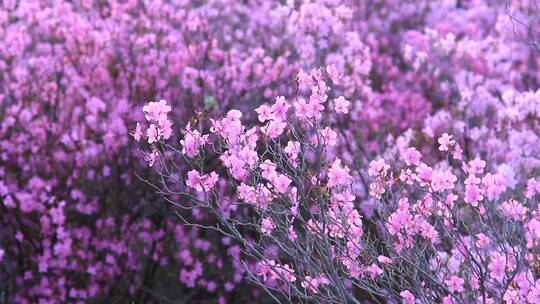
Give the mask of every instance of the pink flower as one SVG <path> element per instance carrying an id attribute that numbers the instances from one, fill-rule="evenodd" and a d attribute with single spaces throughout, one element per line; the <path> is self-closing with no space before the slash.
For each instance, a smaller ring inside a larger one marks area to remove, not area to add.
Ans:
<path id="1" fill-rule="evenodd" d="M 434 244 L 437 244 L 439 241 L 439 235 L 437 231 L 433 226 L 424 219 L 422 218 L 418 218 L 417 216 L 415 223 L 416 227 L 415 227 L 418 232 L 419 232 L 421 236 L 429 240 Z"/>
<path id="2" fill-rule="evenodd" d="M 285 97 L 281 96 L 277 96 L 276 100 L 274 105 L 272 105 L 271 110 L 273 115 L 273 119 L 277 119 L 280 120 L 285 121 L 287 117 L 287 112 L 290 107 L 290 105 L 286 102 Z"/>
<path id="3" fill-rule="evenodd" d="M 336 159 L 328 171 L 328 181 L 327 186 L 331 188 L 338 186 L 347 186 L 352 182 L 352 178 L 349 174 L 349 168 L 345 166 L 346 167 L 341 166 L 341 159 Z"/>
<path id="4" fill-rule="evenodd" d="M 381 255 L 377 257 L 378 260 L 381 264 L 388 265 L 392 263 L 392 260 L 389 258 L 385 256 Z"/>
<path id="5" fill-rule="evenodd" d="M 378 266 L 376 264 L 372 264 L 366 268 L 366 270 L 369 274 L 372 279 L 374 279 L 379 276 L 383 274 L 383 270 Z"/>
<path id="6" fill-rule="evenodd" d="M 282 193 L 286 193 L 290 184 L 291 184 L 291 179 L 289 179 L 286 175 L 282 174 L 278 174 L 273 178 L 272 183 L 278 192 Z"/>
<path id="7" fill-rule="evenodd" d="M 302 287 L 306 289 L 315 294 L 319 293 L 318 289 L 320 285 L 326 285 L 330 283 L 328 279 L 327 278 L 323 276 L 319 277 L 306 276 L 301 284 Z"/>
<path id="8" fill-rule="evenodd" d="M 464 182 L 465 185 L 479 185 L 481 181 L 480 178 L 479 178 L 474 175 L 468 175 Z"/>
<path id="9" fill-rule="evenodd" d="M 162 120 L 159 124 L 160 135 L 165 139 L 169 139 L 171 137 L 172 133 L 172 126 L 173 124 L 171 120 L 165 119 L 166 120 Z"/>
<path id="10" fill-rule="evenodd" d="M 295 111 L 296 115 L 302 118 L 312 118 L 319 117 L 321 113 L 324 109 L 324 107 L 321 103 L 321 100 L 318 98 L 311 97 L 313 98 L 308 104 L 304 99 L 300 98 L 297 102 L 294 103 Z"/>
<path id="11" fill-rule="evenodd" d="M 330 78 L 334 84 L 338 84 L 341 77 L 341 76 L 338 69 L 337 69 L 335 65 L 331 64 L 326 67 L 326 70 Z"/>
<path id="12" fill-rule="evenodd" d="M 264 104 L 254 110 L 257 114 L 258 112 L 258 118 L 260 122 L 264 122 L 273 119 L 274 116 L 273 115 L 272 110 L 268 105 Z"/>
<path id="13" fill-rule="evenodd" d="M 528 247 L 530 248 L 533 246 L 532 241 L 540 239 L 540 223 L 537 219 L 533 218 L 527 224 L 527 231 Z"/>
<path id="14" fill-rule="evenodd" d="M 181 152 L 190 158 L 197 156 L 199 152 L 199 148 L 208 142 L 208 135 L 202 135 L 199 131 L 195 130 L 191 130 L 189 122 L 186 128 L 186 133 L 184 139 L 179 142 L 182 146 L 182 150 Z"/>
<path id="15" fill-rule="evenodd" d="M 288 236 L 289 240 L 294 242 L 297 238 L 297 235 L 293 227 L 292 226 L 288 228 Z"/>
<path id="16" fill-rule="evenodd" d="M 450 193 L 446 196 L 444 203 L 449 207 L 452 208 L 457 200 L 458 198 L 458 196 L 456 194 Z"/>
<path id="17" fill-rule="evenodd" d="M 415 300 L 415 298 L 413 294 L 409 291 L 407 290 L 405 290 L 401 292 L 400 295 L 402 297 L 403 301 L 404 304 L 414 304 Z"/>
<path id="18" fill-rule="evenodd" d="M 490 270 L 490 275 L 491 277 L 501 283 L 505 275 L 507 266 L 507 261 L 506 257 L 502 254 L 496 254 L 492 256 L 492 259 L 488 266 L 489 272 Z"/>
<path id="19" fill-rule="evenodd" d="M 476 245 L 480 248 L 486 248 L 490 243 L 490 238 L 484 234 L 482 233 L 480 233 L 476 235 L 477 241 L 476 240 Z"/>
<path id="20" fill-rule="evenodd" d="M 448 295 L 450 296 L 445 296 L 443 299 L 443 300 L 442 304 L 455 304 L 452 298 L 452 296 Z"/>
<path id="21" fill-rule="evenodd" d="M 461 278 L 457 276 L 452 276 L 444 282 L 446 283 L 446 284 L 451 292 L 463 292 L 464 290 L 463 283 L 464 285 L 464 280 Z"/>
<path id="22" fill-rule="evenodd" d="M 412 170 L 408 168 L 407 169 L 401 170 L 399 178 L 399 180 L 409 185 L 411 185 L 415 182 L 413 182 L 413 178 L 417 176 L 412 172 Z"/>
<path id="23" fill-rule="evenodd" d="M 437 171 L 433 172 L 431 180 L 431 186 L 433 191 L 435 192 L 439 192 L 445 190 L 450 190 L 454 188 L 454 184 L 457 180 L 457 177 L 447 170 L 448 171 L 441 172 Z"/>
<path id="24" fill-rule="evenodd" d="M 415 165 L 413 166 L 418 166 L 422 155 L 421 154 L 416 148 L 412 147 L 406 150 L 404 158 L 405 161 L 408 166 Z"/>
<path id="25" fill-rule="evenodd" d="M 482 183 L 484 186 L 485 192 L 488 199 L 493 200 L 497 199 L 506 189 L 506 185 L 504 176 L 499 173 L 495 174 L 487 173 L 482 179 Z"/>
<path id="26" fill-rule="evenodd" d="M 186 182 L 186 186 L 187 186 L 194 189 L 198 191 L 202 191 L 203 190 L 202 185 L 202 178 L 199 173 L 195 170 L 192 170 L 188 172 L 188 176 Z"/>
<path id="27" fill-rule="evenodd" d="M 388 169 L 390 169 L 390 166 L 386 164 L 384 159 L 377 159 L 379 160 L 374 160 L 370 162 L 369 168 L 368 170 L 368 174 L 373 177 L 381 176 L 382 177 L 386 176 Z"/>
<path id="28" fill-rule="evenodd" d="M 167 119 L 167 113 L 171 111 L 171 107 L 166 104 L 168 103 L 164 100 L 160 100 L 159 102 L 150 102 L 146 105 L 143 107 L 143 111 L 145 114 L 146 121 L 159 122 Z"/>
<path id="29" fill-rule="evenodd" d="M 320 117 L 321 113 L 325 108 L 322 104 L 320 100 L 313 100 L 309 102 L 308 106 L 310 114 L 309 116 L 312 117 Z"/>
<path id="30" fill-rule="evenodd" d="M 452 135 L 450 135 L 446 133 L 444 133 L 438 140 L 439 145 L 440 143 L 439 150 L 442 151 L 448 151 L 448 148 L 454 144 L 456 143 L 454 142 L 456 141 L 452 140 Z"/>
<path id="31" fill-rule="evenodd" d="M 302 70 L 297 74 L 298 83 L 301 89 L 304 89 L 309 87 L 312 86 L 313 82 L 313 80 L 310 74 L 308 74 Z"/>
<path id="32" fill-rule="evenodd" d="M 147 130 L 147 134 L 148 142 L 149 143 L 151 144 L 158 141 L 159 139 L 159 132 L 157 127 L 155 124 L 151 124 Z"/>
<path id="33" fill-rule="evenodd" d="M 476 275 L 473 274 L 470 280 L 470 285 L 472 289 L 477 290 L 480 288 L 480 284 L 479 279 Z"/>
<path id="34" fill-rule="evenodd" d="M 277 174 L 278 174 L 276 170 L 276 166 L 273 162 L 269 160 L 266 160 L 258 166 L 262 169 L 262 176 L 267 179 L 271 181 L 275 178 Z"/>
<path id="35" fill-rule="evenodd" d="M 397 210 L 388 217 L 387 221 L 387 225 L 390 235 L 397 235 L 402 229 L 406 229 L 410 227 L 412 223 L 413 218 L 408 209 L 409 205 L 407 198 L 403 198 L 398 201 L 399 206 L 398 210 Z"/>
<path id="36" fill-rule="evenodd" d="M 275 227 L 274 224 L 271 219 L 267 218 L 263 218 L 261 222 L 261 231 L 263 234 L 270 235 Z"/>
<path id="37" fill-rule="evenodd" d="M 528 210 L 529 209 L 522 204 L 513 199 L 509 200 L 504 202 L 499 206 L 499 210 L 506 216 L 510 219 L 516 221 L 523 221 L 527 218 L 526 217 Z"/>
<path id="38" fill-rule="evenodd" d="M 452 157 L 457 160 L 461 160 L 463 155 L 462 156 L 463 151 L 460 146 L 459 144 L 456 144 L 454 148 L 454 150 L 452 154 Z"/>
<path id="39" fill-rule="evenodd" d="M 338 98 L 334 99 L 334 109 L 336 113 L 338 113 L 347 114 L 349 111 L 350 102 L 343 97 L 344 96 L 339 96 Z"/>
<path id="40" fill-rule="evenodd" d="M 244 146 L 238 153 L 236 156 L 238 157 L 238 162 L 242 162 L 244 164 L 248 165 L 249 167 L 253 167 L 257 162 L 259 158 L 259 157 L 256 151 L 247 146 Z"/>
<path id="41" fill-rule="evenodd" d="M 212 172 L 209 174 L 204 176 L 203 183 L 203 187 L 205 190 L 206 191 L 210 191 L 216 184 L 219 179 L 218 173 Z"/>
<path id="42" fill-rule="evenodd" d="M 147 161 L 149 165 L 149 167 L 153 167 L 153 164 L 154 166 L 156 160 L 157 160 L 159 155 L 157 151 L 155 150 L 154 150 L 143 158 Z"/>
<path id="43" fill-rule="evenodd" d="M 140 142 L 140 140 L 143 135 L 140 124 L 141 123 L 137 123 L 135 131 L 133 134 L 134 139 L 138 142 L 139 140 Z"/>
<path id="44" fill-rule="evenodd" d="M 534 285 L 530 290 L 528 293 L 527 298 L 527 299 L 529 302 L 530 303 L 540 303 L 540 278 L 538 281 L 537 279 Z"/>
<path id="45" fill-rule="evenodd" d="M 284 152 L 289 156 L 290 160 L 296 160 L 300 151 L 301 144 L 299 143 L 301 142 L 293 141 L 289 141 L 284 149 Z"/>
<path id="46" fill-rule="evenodd" d="M 530 281 L 532 278 L 529 273 L 524 272 L 520 272 L 520 273 L 516 275 L 512 281 L 513 286 L 514 285 L 520 296 L 524 296 L 530 291 L 531 285 Z"/>
<path id="47" fill-rule="evenodd" d="M 172 134 L 172 122 L 165 118 L 156 123 L 152 123 L 147 130 L 148 143 L 152 144 L 153 143 L 159 141 L 161 138 L 166 139 L 170 138 Z"/>
<path id="48" fill-rule="evenodd" d="M 188 174 L 186 181 L 186 186 L 187 186 L 199 192 L 212 190 L 212 189 L 218 181 L 219 177 L 215 172 L 211 172 L 210 174 L 202 176 L 195 170 L 190 170 Z"/>
<path id="49" fill-rule="evenodd" d="M 467 169 L 466 171 L 470 174 L 482 174 L 486 166 L 486 162 L 478 157 L 474 158 L 476 159 L 471 160 L 468 164 Z"/>
<path id="50" fill-rule="evenodd" d="M 262 128 L 262 132 L 267 136 L 272 139 L 274 139 L 278 137 L 282 134 L 284 130 L 287 125 L 286 123 L 278 119 L 274 119 L 276 120 L 271 120 L 269 124 L 266 126 Z"/>
<path id="51" fill-rule="evenodd" d="M 471 185 L 466 185 L 465 190 L 465 202 L 469 203 L 474 207 L 478 206 L 478 203 L 484 199 L 484 197 L 481 190 L 478 186 L 474 184 L 469 184 Z"/>
<path id="52" fill-rule="evenodd" d="M 232 109 L 227 112 L 226 118 L 231 121 L 233 121 L 241 119 L 242 115 L 242 112 L 236 109 Z"/>
<path id="53" fill-rule="evenodd" d="M 325 144 L 329 146 L 335 146 L 337 142 L 337 133 L 329 127 L 327 127 L 320 131 L 323 138 Z"/>
<path id="54" fill-rule="evenodd" d="M 433 176 L 433 169 L 425 164 L 423 163 L 421 164 L 416 169 L 416 171 L 420 180 L 421 183 L 420 184 L 421 186 L 425 185 L 430 182 Z"/>
<path id="55" fill-rule="evenodd" d="M 295 111 L 297 116 L 303 118 L 311 118 L 313 117 L 310 108 L 304 99 L 300 98 L 299 101 L 298 101 L 294 103 Z"/>
<path id="56" fill-rule="evenodd" d="M 254 187 L 248 185 L 244 183 L 241 183 L 237 188 L 238 193 L 238 197 L 243 200 L 250 203 L 253 203 L 257 201 L 257 193 Z"/>
<path id="57" fill-rule="evenodd" d="M 526 198 L 530 199 L 535 195 L 540 192 L 540 182 L 533 178 L 532 178 L 527 181 L 527 186 L 526 190 L 525 195 Z"/>
<path id="58" fill-rule="evenodd" d="M 360 228 L 360 230 L 356 229 L 350 232 L 353 236 L 358 237 L 362 236 L 363 231 L 361 230 L 362 226 L 362 217 L 358 212 L 357 210 L 353 210 L 347 213 L 347 223 L 353 228 Z"/>

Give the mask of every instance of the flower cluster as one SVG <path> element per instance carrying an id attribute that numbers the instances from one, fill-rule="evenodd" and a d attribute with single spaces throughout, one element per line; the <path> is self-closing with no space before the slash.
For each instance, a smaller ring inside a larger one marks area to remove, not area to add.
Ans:
<path id="1" fill-rule="evenodd" d="M 299 73 L 297 83 L 300 93 L 303 86 L 310 87 L 308 103 L 302 95 L 292 98 L 278 97 L 274 103 L 257 107 L 258 123 L 248 129 L 239 110 L 231 110 L 221 119 L 211 121 L 205 149 L 218 155 L 226 171 L 218 178 L 225 186 L 219 189 L 192 185 L 193 176 L 200 178 L 196 171 L 187 172 L 188 185 L 199 193 L 197 200 L 190 199 L 192 191 L 170 181 L 172 169 L 167 166 L 168 155 L 157 170 L 163 183 L 154 185 L 167 195 L 169 188 L 187 198 L 194 207 L 212 210 L 216 215 L 219 230 L 240 243 L 241 254 L 238 258 L 251 279 L 279 299 L 325 302 L 359 302 L 363 295 L 376 299 L 384 299 L 407 303 L 499 303 L 535 303 L 538 286 L 536 264 L 540 226 L 537 217 L 537 204 L 532 204 L 537 188 L 536 178 L 510 182 L 496 162 L 489 162 L 470 150 L 470 144 L 448 132 L 443 133 L 434 142 L 423 147 L 424 139 L 412 136 L 423 129 L 414 127 L 393 140 L 397 144 L 374 159 L 362 154 L 355 155 L 364 166 L 350 168 L 346 163 L 356 164 L 336 156 L 336 148 L 345 135 L 339 135 L 327 124 L 341 118 L 325 110 L 333 92 L 328 84 L 332 79 L 331 68 Z M 204 159 L 186 159 L 190 167 L 204 167 L 209 163 Z M 233 201 L 238 212 L 232 215 L 223 211 L 226 201 Z M 374 199 L 369 212 L 358 206 Z M 343 102 L 342 96 L 333 100 Z"/>
<path id="2" fill-rule="evenodd" d="M 280 302 L 361 302 L 370 297 L 376 302 L 437 303 L 501 302 L 536 303 L 539 295 L 536 255 L 540 237 L 537 201 L 540 188 L 539 102 L 540 56 L 522 40 L 535 41 L 536 30 L 519 28 L 534 15 L 534 0 L 515 0 L 499 6 L 489 1 L 430 0 L 411 1 L 292 0 L 288 1 L 78 0 L 70 1 L 4 1 L 0 8 L 0 259 L 0 294 L 6 303 L 111 302 L 173 302 L 178 299 L 213 303 L 266 301 L 269 296 Z"/>

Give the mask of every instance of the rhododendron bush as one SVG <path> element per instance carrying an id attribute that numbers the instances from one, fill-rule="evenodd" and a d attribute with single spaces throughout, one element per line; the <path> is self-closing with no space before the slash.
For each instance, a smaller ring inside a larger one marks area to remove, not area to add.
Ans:
<path id="1" fill-rule="evenodd" d="M 540 103 L 537 7 L 534 0 L 493 1 L 338 1 L 334 0 L 258 1 L 130 1 L 18 1 L 0 3 L 0 303 L 69 303 L 73 302 L 198 303 L 289 302 L 300 303 L 540 303 L 540 218 L 536 207 L 540 188 L 540 143 L 538 125 Z"/>

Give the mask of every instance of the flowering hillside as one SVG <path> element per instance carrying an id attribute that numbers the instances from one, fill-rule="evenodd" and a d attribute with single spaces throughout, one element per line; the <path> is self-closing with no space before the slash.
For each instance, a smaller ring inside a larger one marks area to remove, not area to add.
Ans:
<path id="1" fill-rule="evenodd" d="M 367 1 L 337 0 L 194 0 L 73 0 L 10 0 L 0 3 L 0 303 L 480 303 L 540 303 L 540 26 L 540 5 L 534 0 L 489 1 L 485 0 Z"/>

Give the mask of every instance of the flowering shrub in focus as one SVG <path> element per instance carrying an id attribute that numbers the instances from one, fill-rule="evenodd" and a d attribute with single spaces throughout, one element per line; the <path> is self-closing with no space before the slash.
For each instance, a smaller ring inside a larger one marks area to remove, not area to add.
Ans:
<path id="1" fill-rule="evenodd" d="M 280 96 L 273 103 L 261 105 L 255 111 L 260 122 L 248 126 L 242 121 L 243 113 L 234 109 L 227 112 L 223 118 L 196 122 L 185 127 L 180 145 L 155 137 L 153 117 L 161 117 L 166 121 L 169 108 L 164 101 L 150 103 L 144 110 L 155 109 L 145 118 L 150 125 L 135 137 L 150 144 L 149 163 L 159 174 L 161 183 L 153 184 L 169 201 L 183 209 L 199 208 L 209 210 L 217 219 L 214 228 L 239 243 L 234 256 L 252 281 L 256 282 L 278 301 L 360 303 L 364 297 L 380 302 L 428 303 L 537 303 L 540 299 L 540 280 L 538 276 L 539 222 L 536 198 L 540 183 L 534 178 L 509 181 L 496 161 L 487 162 L 478 155 L 467 157 L 463 141 L 445 132 L 429 147 L 418 147 L 412 132 L 399 138 L 397 146 L 374 159 L 364 168 L 352 171 L 334 151 L 339 136 L 335 126 L 348 114 L 350 103 L 342 96 L 334 96 L 331 85 L 339 82 L 339 76 L 330 65 L 325 69 L 315 69 L 309 74 L 300 71 L 297 78 L 299 95 L 288 98 Z M 376 201 L 369 211 L 363 210 L 357 199 L 363 189 Z M 363 158 L 360 152 L 354 157 Z"/>

